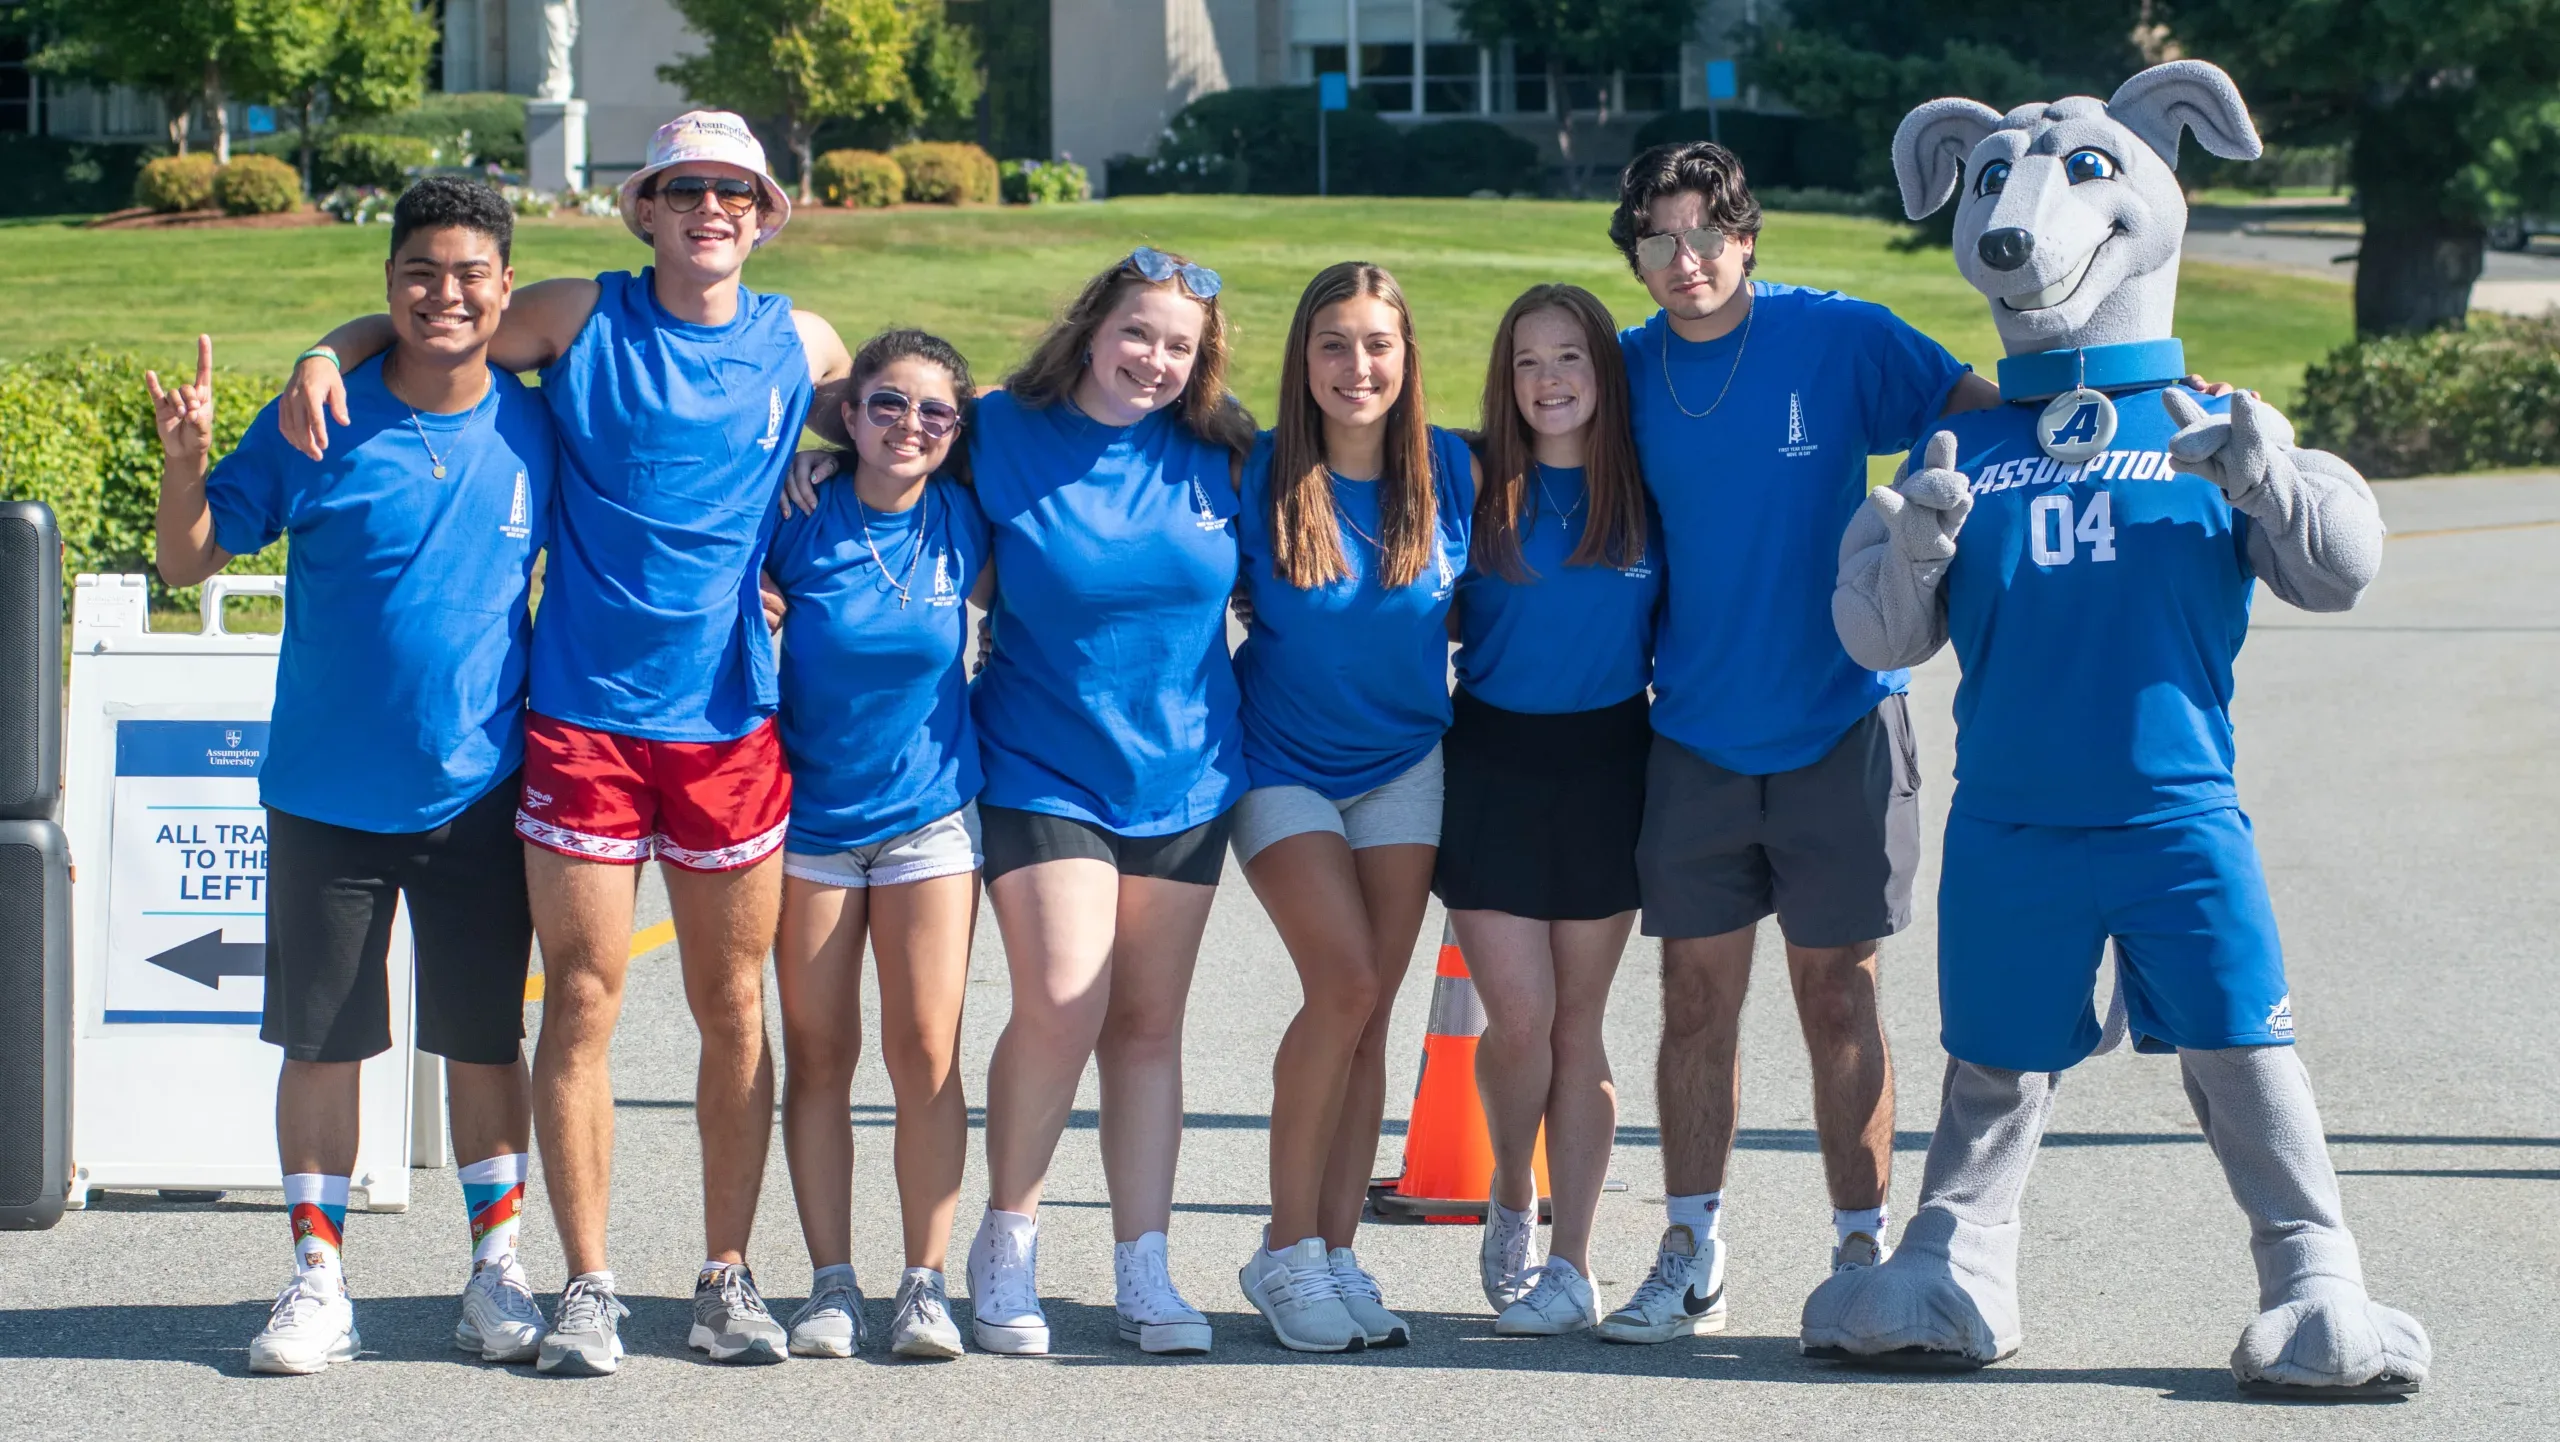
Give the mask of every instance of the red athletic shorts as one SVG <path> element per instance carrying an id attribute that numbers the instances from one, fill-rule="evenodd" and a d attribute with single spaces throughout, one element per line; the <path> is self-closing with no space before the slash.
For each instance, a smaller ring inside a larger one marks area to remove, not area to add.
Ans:
<path id="1" fill-rule="evenodd" d="M 717 872 L 749 866 L 781 848 L 787 828 L 792 789 L 777 731 L 771 719 L 735 741 L 702 743 L 655 741 L 599 731 L 528 712 L 522 798 L 514 825 L 525 841 L 566 856 L 635 865 L 655 855 L 669 864 L 692 871 Z"/>

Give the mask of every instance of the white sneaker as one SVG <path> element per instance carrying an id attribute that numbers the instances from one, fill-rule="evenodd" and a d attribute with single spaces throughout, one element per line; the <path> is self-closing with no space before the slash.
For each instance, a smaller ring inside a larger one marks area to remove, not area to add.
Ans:
<path id="1" fill-rule="evenodd" d="M 972 1305 L 972 1335 L 981 1350 L 1008 1355 L 1046 1355 L 1049 1350 L 1049 1328 L 1037 1297 L 1036 1274 L 1037 1227 L 1003 1228 L 996 1226 L 991 1209 L 972 1244 L 966 1261 Z"/>
<path id="2" fill-rule="evenodd" d="M 1832 1249 L 1831 1264 L 1834 1274 L 1847 1270 L 1881 1265 L 1891 1257 L 1893 1249 L 1876 1236 L 1864 1231 L 1851 1232 L 1847 1240 Z"/>
<path id="3" fill-rule="evenodd" d="M 321 1372 L 334 1363 L 354 1360 L 363 1347 L 352 1316 L 352 1304 L 341 1280 L 324 1270 L 301 1274 L 279 1296 L 263 1329 L 252 1340 L 248 1349 L 250 1371 L 263 1374 L 303 1375 Z"/>
<path id="4" fill-rule="evenodd" d="M 1205 1355 L 1212 1349 L 1212 1329 L 1207 1317 L 1182 1298 L 1168 1275 L 1165 1234 L 1151 1231 L 1132 1242 L 1115 1244 L 1116 1310 L 1120 1339 L 1135 1344 L 1145 1353 L 1169 1355 Z"/>
<path id="5" fill-rule="evenodd" d="M 889 1333 L 890 1351 L 898 1356 L 946 1360 L 964 1356 L 961 1336 L 950 1315 L 944 1276 L 938 1271 L 910 1267 L 902 1278 Z"/>
<path id="6" fill-rule="evenodd" d="M 618 1332 L 618 1320 L 629 1315 L 629 1309 L 617 1297 L 609 1284 L 591 1273 L 572 1278 L 565 1287 L 553 1314 L 553 1324 L 542 1341 L 535 1369 L 546 1376 L 597 1377 L 614 1374 L 626 1354 Z"/>
<path id="7" fill-rule="evenodd" d="M 1504 1209 L 1489 1202 L 1480 1247 L 1480 1280 L 1489 1305 L 1499 1314 L 1527 1293 L 1534 1282 L 1533 1273 L 1542 1260 L 1536 1234 L 1536 1206 L 1535 1202 L 1516 1222 L 1506 1219 Z"/>
<path id="8" fill-rule="evenodd" d="M 518 1259 L 511 1253 L 500 1262 L 477 1265 L 463 1293 L 452 1343 L 459 1350 L 476 1353 L 486 1362 L 514 1364 L 534 1361 L 547 1328 Z"/>
<path id="9" fill-rule="evenodd" d="M 1329 1267 L 1340 1289 L 1344 1306 L 1362 1331 L 1367 1348 L 1407 1346 L 1411 1336 L 1406 1321 L 1384 1307 L 1378 1281 L 1360 1265 L 1352 1248 L 1335 1248 L 1328 1255 Z"/>
<path id="10" fill-rule="evenodd" d="M 1681 1223 L 1666 1228 L 1652 1271 L 1625 1303 L 1599 1322 L 1595 1333 L 1603 1340 L 1626 1343 L 1659 1343 L 1675 1337 L 1721 1332 L 1726 1328 L 1727 1312 L 1724 1294 L 1724 1248 L 1719 1239 L 1707 1239 L 1702 1250 L 1691 1228 Z"/>
<path id="11" fill-rule="evenodd" d="M 1597 1327 L 1601 1319 L 1592 1285 L 1569 1261 L 1551 1256 L 1539 1269 L 1528 1293 L 1497 1316 L 1494 1331 L 1501 1336 L 1555 1336 Z"/>
<path id="12" fill-rule="evenodd" d="M 830 1279 L 797 1310 L 788 1327 L 788 1350 L 798 1357 L 849 1358 L 858 1354 L 866 1338 L 863 1299 L 856 1281 Z"/>
<path id="13" fill-rule="evenodd" d="M 1257 1245 L 1238 1277 L 1245 1296 L 1266 1317 L 1282 1346 L 1299 1351 L 1329 1353 L 1364 1350 L 1366 1333 L 1346 1307 L 1322 1237 L 1309 1237 L 1299 1241 L 1278 1256 Z"/>

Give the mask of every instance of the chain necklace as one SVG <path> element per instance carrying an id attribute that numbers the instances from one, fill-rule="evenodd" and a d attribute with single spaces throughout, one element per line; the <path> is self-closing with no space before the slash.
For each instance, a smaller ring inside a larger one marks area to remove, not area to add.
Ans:
<path id="1" fill-rule="evenodd" d="M 1340 502 L 1337 494 L 1334 510 L 1338 519 L 1356 535 L 1367 543 L 1383 557 L 1383 547 L 1380 542 L 1362 529 Z M 1329 480 L 1338 487 L 1342 483 L 1339 477 L 1335 477 L 1328 472 Z"/>
<path id="2" fill-rule="evenodd" d="M 1560 523 L 1569 526 L 1574 515 L 1580 511 L 1588 498 L 1587 489 L 1577 497 L 1571 508 L 1564 508 L 1557 505 L 1546 483 L 1545 466 L 1534 466 L 1538 488 L 1549 509 L 1558 516 Z"/>
<path id="3" fill-rule="evenodd" d="M 1671 329 L 1667 312 L 1665 318 L 1665 335 L 1661 351 L 1663 374 L 1667 392 L 1682 414 L 1693 419 L 1702 419 L 1713 414 L 1728 394 L 1746 349 L 1757 308 L 1756 298 L 1747 310 L 1741 338 L 1728 376 L 1716 399 L 1703 411 L 1691 411 L 1681 401 L 1672 382 L 1669 354 L 1675 334 Z"/>
<path id="4" fill-rule="evenodd" d="M 441 480 L 446 478 L 447 468 L 441 456 L 437 453 L 429 440 L 420 415 L 415 408 L 411 408 L 411 419 L 422 446 L 430 457 L 433 478 Z"/>
<path id="5" fill-rule="evenodd" d="M 890 579 L 885 563 L 873 537 L 868 510 L 856 490 L 854 497 L 865 543 L 878 571 L 897 595 L 900 609 L 907 609 L 911 595 L 910 584 L 924 548 L 931 493 L 929 485 L 919 501 L 916 532 L 909 560 L 903 573 L 897 579 Z"/>

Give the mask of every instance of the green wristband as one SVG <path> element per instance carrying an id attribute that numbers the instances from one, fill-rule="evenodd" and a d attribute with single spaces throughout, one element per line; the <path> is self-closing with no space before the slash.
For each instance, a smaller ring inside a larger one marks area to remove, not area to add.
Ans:
<path id="1" fill-rule="evenodd" d="M 317 346 L 303 352 L 295 358 L 294 368 L 298 368 L 301 362 L 315 357 L 325 359 L 335 368 L 343 369 L 342 363 L 333 349 L 325 346 Z"/>

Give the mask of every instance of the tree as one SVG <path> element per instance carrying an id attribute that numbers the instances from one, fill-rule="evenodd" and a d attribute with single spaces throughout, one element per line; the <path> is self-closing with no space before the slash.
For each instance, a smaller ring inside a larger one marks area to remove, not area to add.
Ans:
<path id="1" fill-rule="evenodd" d="M 422 98 L 425 71 L 438 35 L 434 24 L 404 0 L 241 0 L 241 24 L 248 37 L 243 78 L 235 88 L 292 113 L 297 129 L 302 180 L 307 191 L 312 183 L 315 121 L 323 109 L 334 119 L 352 119 L 410 108 Z"/>
<path id="2" fill-rule="evenodd" d="M 2519 209 L 2550 208 L 2560 189 L 2560 0 L 2174 0 L 2165 21 L 2185 52 L 2223 65 L 2247 94 L 2264 134 L 2281 143 L 2349 142 L 2349 175 L 2365 223 L 2354 293 L 2359 334 L 2412 333 L 2464 324 L 2489 220 Z"/>
<path id="3" fill-rule="evenodd" d="M 37 0 L 25 17 L 32 32 L 52 39 L 31 58 L 31 67 L 43 73 L 100 86 L 122 86 L 160 98 L 171 146 L 176 153 L 187 154 L 189 135 L 188 116 L 203 82 L 202 59 L 184 26 L 168 23 L 162 0 Z"/>
<path id="4" fill-rule="evenodd" d="M 857 116 L 914 99 L 907 69 L 916 24 L 913 7 L 898 0 L 672 0 L 690 30 L 707 43 L 704 51 L 659 68 L 658 75 L 696 100 L 768 120 L 781 131 L 798 164 L 800 201 L 811 200 L 811 141 L 819 124 L 828 118 Z"/>
<path id="5" fill-rule="evenodd" d="M 911 98 L 907 129 L 914 138 L 945 140 L 976 138 L 976 110 L 986 84 L 978 37 L 971 28 L 952 22 L 943 0 L 915 0 L 911 7 L 915 22 L 905 71 Z"/>
<path id="6" fill-rule="evenodd" d="M 1630 65 L 1655 65 L 1663 55 L 1677 55 L 1696 24 L 1700 0 L 1451 0 L 1460 26 L 1468 37 L 1486 46 L 1510 40 L 1517 49 L 1544 57 L 1550 108 L 1557 118 L 1557 143 L 1565 161 L 1568 186 L 1577 196 L 1584 190 L 1588 167 L 1580 162 L 1573 144 L 1572 111 L 1563 82 L 1568 73 L 1603 76 Z M 1608 91 L 1603 89 L 1599 119 L 1607 123 Z"/>

